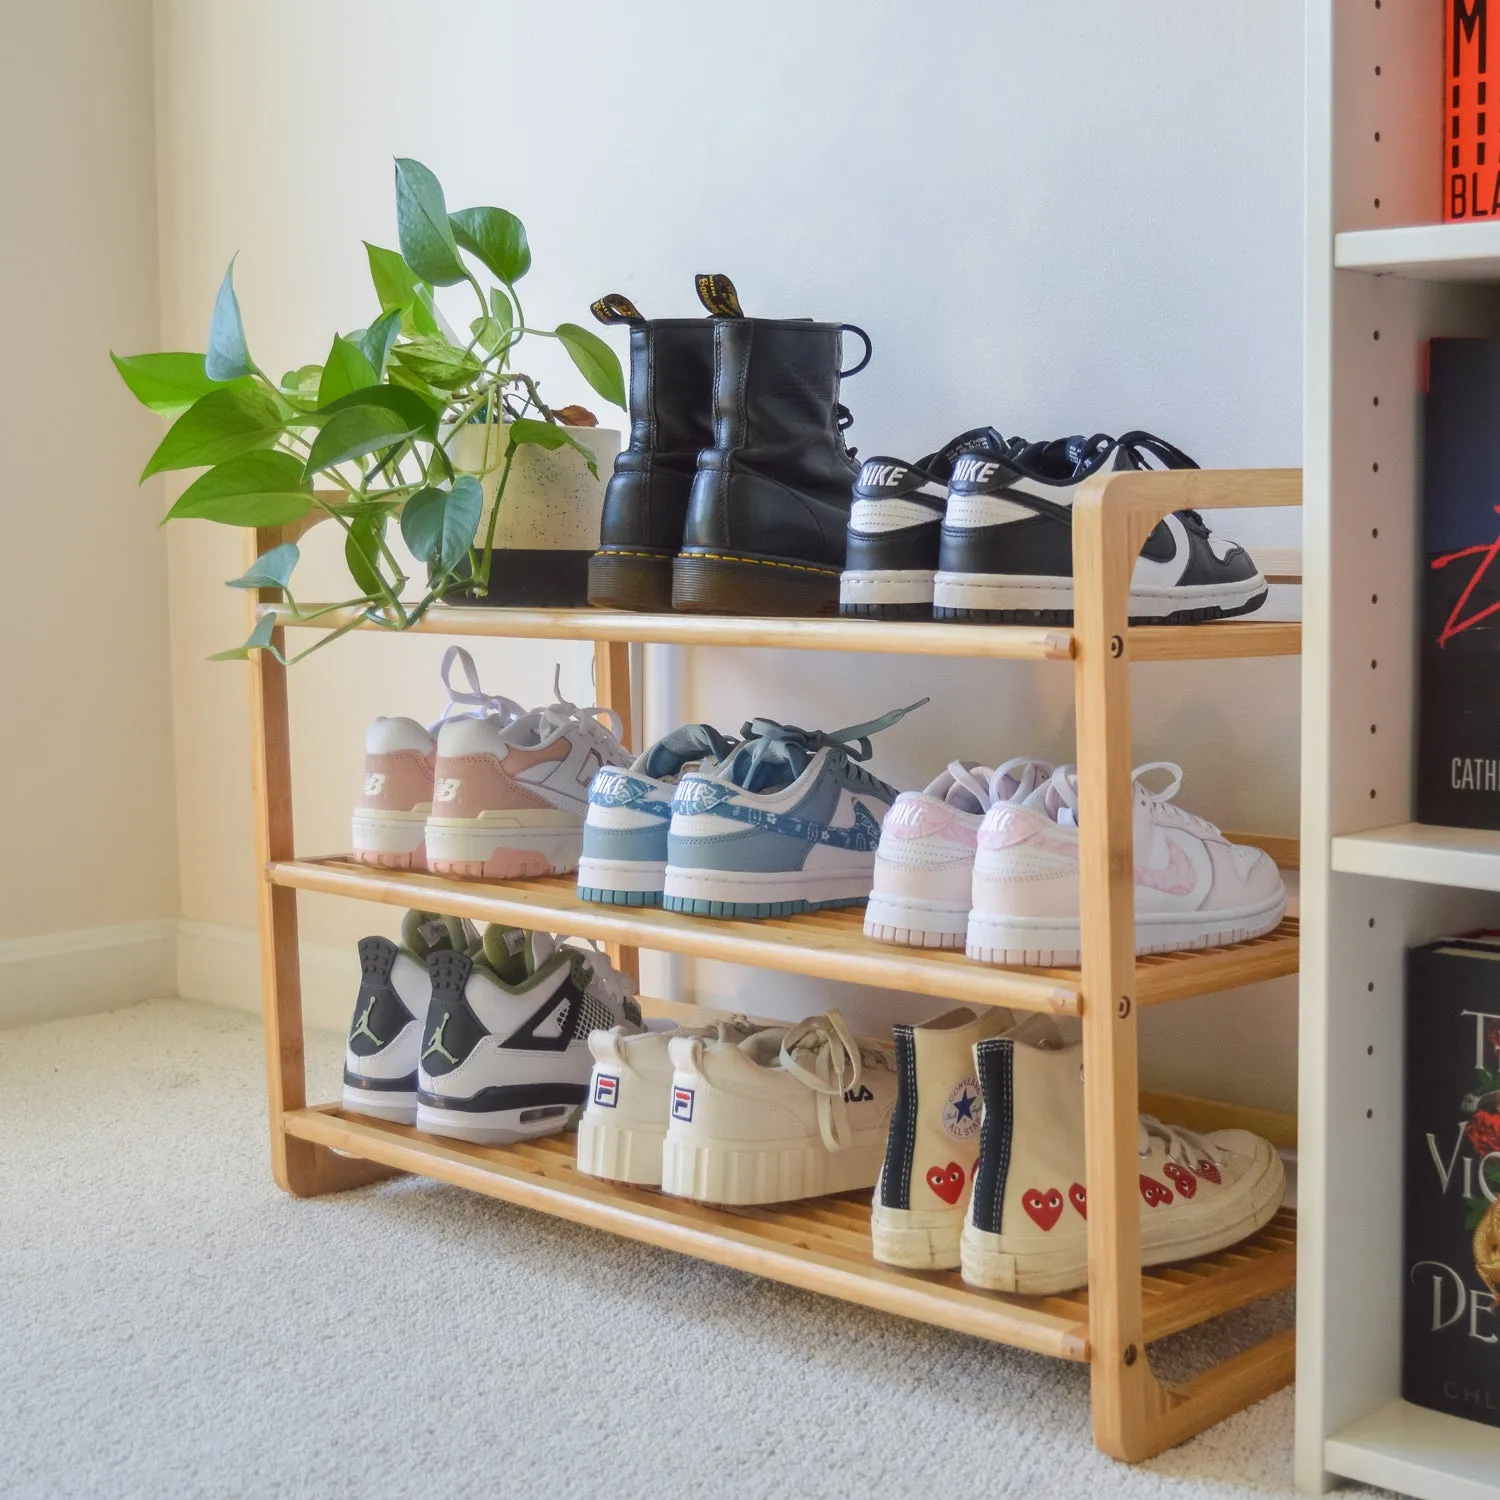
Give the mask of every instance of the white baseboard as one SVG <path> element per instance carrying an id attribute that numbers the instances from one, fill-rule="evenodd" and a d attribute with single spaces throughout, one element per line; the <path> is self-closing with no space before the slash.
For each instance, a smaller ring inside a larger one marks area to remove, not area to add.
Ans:
<path id="1" fill-rule="evenodd" d="M 182 918 L 177 924 L 176 993 L 185 998 L 260 1015 L 261 1003 L 258 939 L 255 931 Z M 341 1031 L 347 1029 L 360 978 L 358 954 L 353 946 L 346 948 L 303 941 L 300 948 L 304 1026 Z"/>
<path id="2" fill-rule="evenodd" d="M 26 1025 L 65 1017 L 99 1013 L 148 999 L 172 995 L 176 988 L 178 921 L 167 918 L 0 941 L 0 1027 Z"/>

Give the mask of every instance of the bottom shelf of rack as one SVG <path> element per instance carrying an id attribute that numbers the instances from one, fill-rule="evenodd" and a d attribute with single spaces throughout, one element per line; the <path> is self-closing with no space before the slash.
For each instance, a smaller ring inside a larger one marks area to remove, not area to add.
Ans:
<path id="1" fill-rule="evenodd" d="M 485 1194 L 515 1204 L 803 1288 L 966 1334 L 1073 1361 L 1089 1360 L 1087 1291 L 1046 1298 L 1014 1297 L 968 1287 L 955 1272 L 909 1272 L 879 1265 L 871 1258 L 868 1192 L 751 1209 L 723 1209 L 591 1177 L 575 1170 L 571 1135 L 502 1147 L 484 1147 L 434 1136 L 327 1107 L 299 1110 L 283 1119 L 288 1134 L 344 1153 Z M 1284 1210 L 1257 1236 L 1214 1257 L 1151 1269 L 1143 1277 L 1146 1339 L 1157 1340 L 1293 1285 L 1295 1277 L 1295 1216 Z"/>
<path id="2" fill-rule="evenodd" d="M 1500 1500 L 1500 1429 L 1394 1400 L 1325 1441 L 1325 1465 L 1335 1475 L 1429 1500 Z"/>

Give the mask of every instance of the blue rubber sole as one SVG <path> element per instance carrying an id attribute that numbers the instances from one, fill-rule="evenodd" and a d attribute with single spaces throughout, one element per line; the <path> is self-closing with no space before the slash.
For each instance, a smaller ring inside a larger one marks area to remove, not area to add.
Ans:
<path id="1" fill-rule="evenodd" d="M 797 915 L 825 909 L 864 905 L 866 897 L 851 897 L 822 902 L 811 902 L 801 899 L 772 902 L 731 902 L 672 896 L 665 896 L 660 900 L 665 910 L 687 914 L 726 918 L 764 918 Z"/>
<path id="2" fill-rule="evenodd" d="M 631 907 L 661 906 L 663 898 L 661 892 L 620 890 L 579 886 L 577 892 L 580 899 L 601 904 Z"/>

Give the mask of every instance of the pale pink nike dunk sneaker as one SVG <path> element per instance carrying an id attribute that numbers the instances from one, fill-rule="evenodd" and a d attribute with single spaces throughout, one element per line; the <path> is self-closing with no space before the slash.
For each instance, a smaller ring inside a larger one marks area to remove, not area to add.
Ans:
<path id="1" fill-rule="evenodd" d="M 1246 940 L 1275 929 L 1285 914 L 1286 900 L 1281 875 L 1264 851 L 1230 843 L 1216 827 L 1171 802 L 1182 781 L 1180 766 L 1151 762 L 1134 771 L 1134 882 L 1137 954 L 1209 947 Z M 968 956 L 985 963 L 1048 966 L 1078 963 L 1081 952 L 1077 768 L 1064 767 L 1022 803 L 995 803 L 979 827 L 966 946 Z M 1168 772 L 1172 780 L 1164 790 L 1152 791 L 1141 778 L 1154 771 Z"/>
<path id="2" fill-rule="evenodd" d="M 352 861 L 384 868 L 425 870 L 425 830 L 432 803 L 438 732 L 443 724 L 458 716 L 508 723 L 525 712 L 517 702 L 482 692 L 472 657 L 460 647 L 450 646 L 442 659 L 441 676 L 450 699 L 438 722 L 428 728 L 408 717 L 377 717 L 366 732 L 363 788 L 352 817 Z M 453 663 L 461 664 L 470 690 L 455 690 L 450 680 Z"/>
<path id="3" fill-rule="evenodd" d="M 426 866 L 435 873 L 467 878 L 515 879 L 567 873 L 578 868 L 590 781 L 603 766 L 628 766 L 632 759 L 617 737 L 623 726 L 617 713 L 599 706 L 580 707 L 560 701 L 505 723 L 496 718 L 450 720 L 439 728 L 431 815 L 426 819 Z"/>
<path id="4" fill-rule="evenodd" d="M 916 947 L 957 949 L 964 946 L 978 831 L 984 815 L 996 801 L 1019 801 L 1031 795 L 1054 771 L 1050 763 L 1021 756 L 994 769 L 955 760 L 921 792 L 902 792 L 883 821 L 863 930 L 872 939 Z"/>

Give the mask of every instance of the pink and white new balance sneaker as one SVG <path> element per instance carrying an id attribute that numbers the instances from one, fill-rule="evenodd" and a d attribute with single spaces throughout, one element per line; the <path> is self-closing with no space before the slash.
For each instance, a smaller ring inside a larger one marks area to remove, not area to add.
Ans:
<path id="1" fill-rule="evenodd" d="M 378 867 L 425 870 L 425 827 L 432 805 L 438 729 L 457 715 L 507 723 L 524 713 L 519 703 L 481 691 L 473 658 L 460 647 L 450 646 L 442 659 L 441 676 L 450 700 L 438 722 L 428 728 L 408 717 L 377 717 L 366 732 L 363 789 L 352 818 L 352 861 Z M 454 689 L 449 678 L 455 661 L 461 664 L 470 687 L 468 692 Z"/>
<path id="2" fill-rule="evenodd" d="M 1023 757 L 1004 762 L 997 770 L 955 760 L 921 792 L 902 792 L 883 822 L 863 931 L 871 939 L 918 947 L 958 949 L 964 946 L 971 900 L 971 888 L 978 833 L 984 815 L 996 801 L 1020 801 L 1031 795 L 1054 772 L 1050 763 Z"/>
<path id="3" fill-rule="evenodd" d="M 1231 844 L 1216 827 L 1171 802 L 1181 783 L 1181 767 L 1168 763 L 1150 763 L 1135 769 L 1134 817 L 1136 953 L 1140 954 L 1209 947 L 1251 939 L 1275 928 L 1285 915 L 1286 897 L 1280 873 L 1268 855 L 1256 848 Z M 1022 803 L 995 803 L 979 828 L 966 945 L 967 956 L 986 963 L 1047 966 L 1077 963 L 1081 954 L 1077 768 L 1064 767 Z M 1164 790 L 1151 791 L 1141 778 L 1160 769 L 1172 777 Z"/>
<path id="4" fill-rule="evenodd" d="M 581 707 L 560 701 L 505 723 L 497 718 L 449 720 L 438 731 L 431 814 L 426 821 L 425 845 L 428 868 L 436 873 L 467 878 L 524 878 L 566 873 L 577 869 L 587 808 L 587 790 L 595 774 L 604 766 L 629 766 L 631 757 L 617 737 L 623 726 L 615 711 L 598 706 Z M 608 716 L 611 728 L 600 722 L 599 715 Z"/>

